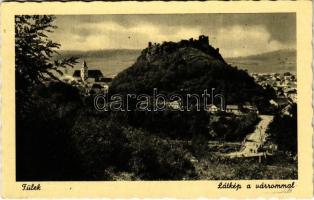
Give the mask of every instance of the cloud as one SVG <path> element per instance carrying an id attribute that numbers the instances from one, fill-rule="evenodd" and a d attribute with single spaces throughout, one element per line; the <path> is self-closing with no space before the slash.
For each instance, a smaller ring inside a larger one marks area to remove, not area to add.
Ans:
<path id="1" fill-rule="evenodd" d="M 135 26 L 127 27 L 123 26 L 118 23 L 105 21 L 105 22 L 92 23 L 77 25 L 75 27 L 64 29 L 57 29 L 52 37 L 62 44 L 62 49 L 69 50 L 85 48 L 85 50 L 98 49 L 117 49 L 122 48 L 129 49 L 141 49 L 146 47 L 149 40 L 150 41 L 160 43 L 164 41 L 168 41 L 172 40 L 177 41 L 184 38 L 197 37 L 201 34 L 199 29 L 180 27 L 155 26 L 149 23 L 139 24 Z M 70 37 L 64 37 L 64 35 L 68 35 Z"/>
<path id="2" fill-rule="evenodd" d="M 214 41 L 212 41 L 213 45 L 219 47 L 222 54 L 226 57 L 235 57 L 239 56 L 250 55 L 264 52 L 277 50 L 291 47 L 286 44 L 282 44 L 281 42 L 271 39 L 271 34 L 267 31 L 266 27 L 260 25 L 256 26 L 248 26 L 244 27 L 236 25 L 237 26 L 231 26 L 226 28 L 222 28 L 216 33 L 217 37 Z"/>
<path id="3" fill-rule="evenodd" d="M 141 49 L 147 46 L 148 41 L 156 42 L 169 41 L 178 41 L 182 39 L 195 38 L 202 34 L 209 35 L 210 42 L 214 47 L 219 48 L 224 57 L 228 57 L 239 56 L 258 53 L 275 50 L 282 48 L 295 48 L 295 14 L 287 13 L 273 14 L 266 14 L 176 14 L 154 15 L 79 15 L 57 16 L 56 24 L 59 28 L 50 36 L 62 45 L 62 49 L 71 50 L 120 49 L 118 48 L 131 49 Z"/>

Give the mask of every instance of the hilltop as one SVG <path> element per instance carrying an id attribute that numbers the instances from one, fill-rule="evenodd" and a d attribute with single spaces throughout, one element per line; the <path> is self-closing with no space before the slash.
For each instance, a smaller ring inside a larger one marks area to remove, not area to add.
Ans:
<path id="1" fill-rule="evenodd" d="M 262 73 L 272 73 L 274 72 L 279 73 L 288 72 L 286 71 L 292 72 L 296 72 L 296 50 L 294 49 L 284 49 L 280 50 L 259 54 L 241 57 L 230 58 L 226 58 L 227 62 L 239 68 L 248 70 L 249 72 Z"/>
<path id="2" fill-rule="evenodd" d="M 178 42 L 164 42 L 161 44 L 156 44 L 148 43 L 148 47 L 143 50 L 135 63 L 130 67 L 119 73 L 112 83 L 111 91 L 121 93 L 143 93 L 150 94 L 153 88 L 158 88 L 158 90 L 167 93 L 182 91 L 189 93 L 200 93 L 205 89 L 215 88 L 217 93 L 221 93 L 225 96 L 227 103 L 242 103 L 245 101 L 254 101 L 257 99 L 265 99 L 264 91 L 262 87 L 255 83 L 254 79 L 247 74 L 244 70 L 239 70 L 226 63 L 226 62 L 220 53 L 218 48 L 214 48 L 209 44 L 208 37 L 200 35 L 199 39 L 182 40 Z"/>

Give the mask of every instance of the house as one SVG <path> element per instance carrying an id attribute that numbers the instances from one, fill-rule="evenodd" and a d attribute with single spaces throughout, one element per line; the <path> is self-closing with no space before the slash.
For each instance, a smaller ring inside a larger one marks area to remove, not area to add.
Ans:
<path id="1" fill-rule="evenodd" d="M 266 80 L 266 84 L 271 85 L 269 86 L 274 86 L 276 84 L 276 80 L 268 79 Z"/>
<path id="2" fill-rule="evenodd" d="M 89 82 L 101 82 L 100 80 L 104 77 L 101 71 L 99 70 L 87 70 L 86 76 L 85 77 L 84 75 L 85 79 L 84 81 Z M 73 74 L 73 78 L 78 79 L 82 79 L 82 78 L 81 74 L 82 70 L 75 70 Z"/>
<path id="3" fill-rule="evenodd" d="M 292 104 L 288 105 L 282 108 L 281 111 L 281 115 L 286 115 L 292 117 L 293 115 L 291 112 L 292 105 L 290 105 Z"/>
<path id="4" fill-rule="evenodd" d="M 99 79 L 99 82 L 109 83 L 108 84 L 112 82 L 112 78 L 108 77 L 103 77 Z"/>
<path id="5" fill-rule="evenodd" d="M 286 92 L 287 97 L 288 97 L 294 102 L 298 101 L 297 100 L 297 93 L 296 89 L 291 89 Z"/>
<path id="6" fill-rule="evenodd" d="M 241 114 L 241 110 L 240 112 L 239 107 L 238 105 L 227 105 L 226 108 L 226 112 L 228 113 L 232 113 L 236 115 L 237 115 Z"/>
<path id="7" fill-rule="evenodd" d="M 65 75 L 63 76 L 59 79 L 66 83 L 71 83 L 76 81 L 77 80 L 73 78 L 73 77 L 69 75 Z"/>
<path id="8" fill-rule="evenodd" d="M 279 88 L 280 87 L 274 86 L 273 89 L 277 92 Z"/>
<path id="9" fill-rule="evenodd" d="M 285 95 L 284 88 L 280 87 L 277 88 L 279 89 L 275 92 L 277 92 L 277 96 L 282 98 L 286 96 Z"/>
<path id="10" fill-rule="evenodd" d="M 218 109 L 216 105 L 212 104 L 211 104 L 207 106 L 206 111 L 212 113 L 218 112 Z"/>
<path id="11" fill-rule="evenodd" d="M 167 105 L 171 108 L 175 110 L 179 110 L 181 107 L 180 102 L 178 101 L 170 101 L 172 102 L 168 102 Z"/>
<path id="12" fill-rule="evenodd" d="M 276 99 L 271 102 L 269 103 L 271 103 L 277 107 L 281 108 L 286 106 L 290 104 L 289 99 L 287 98 L 278 98 Z"/>
<path id="13" fill-rule="evenodd" d="M 92 94 L 96 94 L 99 93 L 105 89 L 100 85 L 101 84 L 94 83 L 91 88 L 89 92 Z"/>
<path id="14" fill-rule="evenodd" d="M 278 103 L 274 100 L 272 99 L 268 102 L 272 105 L 278 107 Z"/>
<path id="15" fill-rule="evenodd" d="M 242 106 L 243 110 L 244 110 L 248 112 L 251 112 L 258 113 L 258 110 L 256 106 L 250 105 L 244 105 Z"/>
<path id="16" fill-rule="evenodd" d="M 297 85 L 296 82 L 290 82 L 289 87 L 293 89 L 297 89 Z"/>

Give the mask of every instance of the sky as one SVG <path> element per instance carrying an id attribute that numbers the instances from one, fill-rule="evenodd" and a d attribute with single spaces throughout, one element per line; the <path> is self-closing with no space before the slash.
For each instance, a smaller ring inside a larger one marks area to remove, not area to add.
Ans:
<path id="1" fill-rule="evenodd" d="M 225 57 L 234 57 L 258 54 L 260 53 L 282 49 L 295 49 L 296 41 L 296 18 L 294 13 L 263 13 L 257 14 L 252 14 L 160 14 L 100 15 L 57 15 L 54 24 L 58 27 L 51 35 L 52 39 L 61 44 L 61 50 L 84 50 L 82 51 L 105 49 L 142 49 L 146 47 L 149 41 L 159 43 L 166 41 L 180 41 L 181 39 L 198 38 L 199 35 L 208 35 L 210 44 L 216 48 L 220 48 L 220 53 Z"/>

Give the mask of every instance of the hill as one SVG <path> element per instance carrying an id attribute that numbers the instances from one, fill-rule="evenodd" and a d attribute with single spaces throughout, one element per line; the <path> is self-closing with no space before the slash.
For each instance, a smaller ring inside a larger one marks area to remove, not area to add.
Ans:
<path id="1" fill-rule="evenodd" d="M 243 57 L 230 58 L 226 58 L 227 62 L 241 69 L 245 69 L 249 71 L 249 72 L 262 73 L 271 73 L 275 72 L 277 73 L 281 73 L 289 71 L 290 72 L 296 72 L 296 50 L 294 49 L 282 49 L 284 50 L 279 50 L 256 55 L 254 55 Z"/>
<path id="2" fill-rule="evenodd" d="M 154 88 L 169 94 L 175 92 L 193 93 L 200 94 L 206 89 L 210 91 L 214 87 L 215 91 L 224 95 L 227 103 L 242 103 L 246 101 L 256 101 L 256 99 L 266 99 L 264 91 L 262 87 L 255 83 L 254 79 L 247 74 L 244 70 L 239 70 L 227 64 L 219 52 L 219 50 L 208 44 L 208 37 L 204 36 L 200 36 L 198 40 L 191 39 L 178 42 L 164 42 L 161 44 L 149 44 L 147 48 L 143 50 L 135 63 L 131 67 L 126 69 L 117 75 L 112 82 L 111 91 L 114 93 L 140 93 L 151 94 Z"/>

